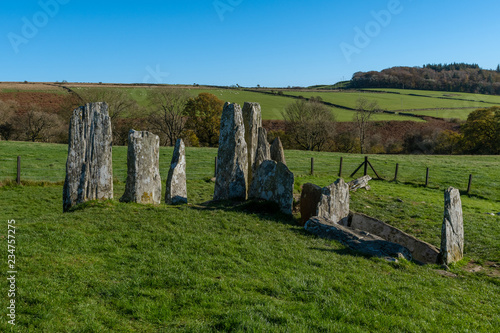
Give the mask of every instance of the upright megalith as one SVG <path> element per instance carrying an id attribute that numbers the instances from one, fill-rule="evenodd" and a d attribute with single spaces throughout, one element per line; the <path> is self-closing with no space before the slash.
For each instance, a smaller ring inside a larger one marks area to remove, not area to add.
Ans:
<path id="1" fill-rule="evenodd" d="M 349 185 L 345 183 L 343 179 L 339 178 L 336 182 L 322 189 L 320 201 L 318 203 L 316 215 L 327 219 L 342 225 L 347 225 L 349 213 L 349 202 L 350 198 L 349 189 Z"/>
<path id="2" fill-rule="evenodd" d="M 252 169 L 255 159 L 257 151 L 258 139 L 258 130 L 262 127 L 262 123 L 261 108 L 259 103 L 253 103 L 245 102 L 242 110 L 245 132 L 245 141 L 247 145 L 248 160 L 248 171 L 247 184 L 250 184 L 252 179 Z"/>
<path id="3" fill-rule="evenodd" d="M 249 198 L 256 199 L 261 199 L 277 203 L 283 213 L 291 215 L 292 213 L 293 199 L 294 177 L 293 173 L 283 163 L 270 160 L 265 160 L 259 167 L 254 175 L 252 183 L 249 192 Z"/>
<path id="4" fill-rule="evenodd" d="M 225 103 L 221 119 L 219 143 L 217 162 L 217 169 L 214 194 L 214 200 L 226 200 L 230 199 L 241 200 L 245 200 L 247 196 L 248 155 L 247 146 L 245 139 L 245 132 L 241 107 L 237 104 Z"/>
<path id="5" fill-rule="evenodd" d="M 184 143 L 182 139 L 177 139 L 171 163 L 167 181 L 166 185 L 166 189 L 165 200 L 166 204 L 170 204 L 174 205 L 187 203 L 186 171 L 185 147 Z"/>
<path id="6" fill-rule="evenodd" d="M 159 137 L 149 132 L 130 130 L 128 138 L 128 146 L 127 165 L 128 169 L 125 192 L 119 201 L 126 202 L 134 202 L 146 204 L 159 204 L 161 199 L 161 180 L 159 170 Z"/>
<path id="7" fill-rule="evenodd" d="M 286 162 L 284 154 L 284 150 L 283 148 L 282 143 L 279 137 L 276 137 L 273 141 L 270 148 L 271 159 L 277 162 L 280 162 L 286 165 Z"/>
<path id="8" fill-rule="evenodd" d="M 253 161 L 252 170 L 252 175 L 255 174 L 259 166 L 266 160 L 271 160 L 270 149 L 267 139 L 267 131 L 262 127 L 261 126 L 258 130 L 258 134 L 257 149 L 254 162 Z"/>
<path id="9" fill-rule="evenodd" d="M 111 121 L 109 115 L 107 103 L 90 103 L 74 110 L 70 120 L 68 156 L 66 167 L 66 176 L 63 191 L 63 208 L 65 212 L 75 205 L 91 200 L 113 199 L 112 148 L 112 136 Z"/>
<path id="10" fill-rule="evenodd" d="M 300 202 L 301 223 L 303 227 L 305 224 L 311 217 L 316 216 L 318 205 L 321 199 L 322 193 L 322 188 L 317 185 L 311 183 L 307 183 L 302 186 Z"/>
<path id="11" fill-rule="evenodd" d="M 459 261 L 463 258 L 464 242 L 463 215 L 460 194 L 459 190 L 451 187 L 445 191 L 444 194 L 445 203 L 443 224 L 442 224 L 441 247 L 441 262 L 447 265 L 451 263 Z"/>

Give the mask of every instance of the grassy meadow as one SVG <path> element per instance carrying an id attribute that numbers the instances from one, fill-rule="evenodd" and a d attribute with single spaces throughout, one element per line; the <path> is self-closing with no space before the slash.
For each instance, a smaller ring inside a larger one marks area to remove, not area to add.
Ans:
<path id="1" fill-rule="evenodd" d="M 288 217 L 276 213 L 272 204 L 254 203 L 200 205 L 212 197 L 215 149 L 187 147 L 188 205 L 180 206 L 124 204 L 116 201 L 124 192 L 126 173 L 126 147 L 113 147 L 113 160 L 115 200 L 87 203 L 70 213 L 62 214 L 62 191 L 67 145 L 0 142 L 0 201 L 2 205 L 0 237 L 6 249 L 7 219 L 16 219 L 17 325 L 13 328 L 3 319 L 0 323 L 0 331 L 7 332 L 280 332 L 494 332 L 500 325 L 500 279 L 497 266 L 500 262 L 500 217 L 484 214 L 500 211 L 500 159 L 496 156 L 370 156 L 370 161 L 385 180 L 370 181 L 371 191 L 361 190 L 351 195 L 351 209 L 377 217 L 439 247 L 443 208 L 443 190 L 449 186 L 466 189 L 469 172 L 474 175 L 471 195 L 462 195 L 465 235 L 465 259 L 446 272 L 436 265 L 419 266 L 410 262 L 393 263 L 360 255 L 333 241 L 324 240 L 308 234 L 296 224 L 298 216 Z M 359 155 L 286 151 L 287 162 L 296 179 L 295 190 L 299 194 L 301 184 L 309 182 L 324 186 L 337 179 L 340 157 L 344 158 L 343 172 L 345 180 L 364 159 Z M 160 153 L 161 176 L 165 179 L 173 148 L 162 147 Z M 22 186 L 14 184 L 16 158 L 22 156 Z M 395 162 L 400 164 L 399 182 L 392 182 Z M 429 187 L 423 187 L 426 166 L 431 170 Z M 310 157 L 315 159 L 315 174 L 310 176 Z M 5 296 L 0 299 L 0 307 L 6 309 L 8 300 Z M 8 285 L 4 281 L 3 286 L 6 296 Z"/>

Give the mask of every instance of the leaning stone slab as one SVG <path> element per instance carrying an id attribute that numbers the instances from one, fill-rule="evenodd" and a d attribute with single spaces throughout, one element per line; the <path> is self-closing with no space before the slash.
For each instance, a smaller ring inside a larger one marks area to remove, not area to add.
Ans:
<path id="1" fill-rule="evenodd" d="M 371 188 L 368 186 L 368 182 L 373 178 L 368 175 L 362 177 L 352 181 L 348 183 L 350 190 L 354 192 L 358 190 L 359 189 L 365 188 L 368 190 Z"/>
<path id="2" fill-rule="evenodd" d="M 175 146 L 172 159 L 167 181 L 166 185 L 166 189 L 165 202 L 170 205 L 185 204 L 187 203 L 186 169 L 185 148 L 184 143 L 182 139 L 178 139 Z"/>
<path id="3" fill-rule="evenodd" d="M 273 141 L 271 145 L 270 151 L 271 155 L 271 159 L 277 162 L 281 162 L 286 165 L 286 161 L 283 148 L 282 143 L 279 137 L 276 137 Z"/>
<path id="4" fill-rule="evenodd" d="M 294 176 L 287 167 L 287 166 L 282 163 L 277 163 L 270 160 L 265 160 L 259 167 L 254 175 L 249 194 L 249 198 L 256 199 L 261 199 L 277 203 L 283 213 L 291 215 L 293 206 L 293 198 Z"/>
<path id="5" fill-rule="evenodd" d="M 128 144 L 127 167 L 128 168 L 125 192 L 120 199 L 121 202 L 133 202 L 147 204 L 159 204 L 161 199 L 161 180 L 159 170 L 159 137 L 149 132 L 130 130 L 128 138 Z"/>
<path id="6" fill-rule="evenodd" d="M 445 191 L 444 194 L 445 202 L 444 217 L 442 226 L 441 245 L 441 263 L 448 265 L 448 264 L 459 261 L 463 258 L 464 242 L 463 215 L 460 194 L 459 190 L 451 187 Z"/>
<path id="7" fill-rule="evenodd" d="M 219 143 L 217 162 L 217 170 L 214 194 L 213 198 L 215 201 L 232 199 L 237 200 L 245 200 L 247 196 L 248 154 L 245 138 L 245 131 L 241 107 L 237 104 L 225 103 L 221 119 Z"/>
<path id="8" fill-rule="evenodd" d="M 261 126 L 258 130 L 258 138 L 257 149 L 255 157 L 255 160 L 252 166 L 252 174 L 255 174 L 259 166 L 266 160 L 271 160 L 270 149 L 269 145 L 267 141 L 267 131 L 262 127 Z"/>
<path id="9" fill-rule="evenodd" d="M 108 111 L 107 103 L 90 103 L 74 110 L 70 120 L 68 156 L 66 167 L 66 176 L 63 191 L 63 211 L 67 211 L 72 207 L 77 204 L 92 200 L 113 199 L 112 138 L 111 122 Z"/>
<path id="10" fill-rule="evenodd" d="M 307 183 L 302 186 L 300 201 L 300 209 L 302 226 L 306 225 L 305 224 L 311 217 L 316 216 L 318 205 L 321 199 L 322 188 L 317 185 L 311 183 Z"/>
<path id="11" fill-rule="evenodd" d="M 439 256 L 439 249 L 432 245 L 402 231 L 388 224 L 376 219 L 363 214 L 356 213 L 352 213 L 350 218 L 349 227 L 367 232 L 382 238 L 383 239 L 403 246 L 410 251 L 413 259 L 422 263 L 429 264 L 437 264 Z"/>
<path id="12" fill-rule="evenodd" d="M 245 139 L 247 146 L 248 160 L 248 173 L 247 184 L 250 184 L 252 179 L 252 168 L 255 158 L 257 152 L 258 138 L 258 130 L 262 125 L 261 107 L 259 103 L 253 103 L 245 102 L 242 110 L 245 132 Z"/>
<path id="13" fill-rule="evenodd" d="M 313 217 L 306 222 L 305 230 L 319 237 L 338 241 L 352 249 L 367 255 L 381 257 L 402 258 L 411 261 L 412 257 L 410 251 L 405 247 L 395 243 L 387 241 L 377 236 L 365 232 L 340 225 L 321 217 Z"/>
<path id="14" fill-rule="evenodd" d="M 346 225 L 348 224 L 350 194 L 349 193 L 349 187 L 341 177 L 337 181 L 322 189 L 321 197 L 317 207 L 316 216 L 322 217 L 339 224 Z"/>

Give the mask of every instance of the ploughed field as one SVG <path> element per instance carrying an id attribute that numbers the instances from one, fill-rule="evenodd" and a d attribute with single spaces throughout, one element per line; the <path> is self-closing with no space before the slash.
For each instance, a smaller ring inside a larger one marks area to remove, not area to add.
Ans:
<path id="1" fill-rule="evenodd" d="M 292 218 L 275 213 L 274 206 L 263 203 L 225 203 L 200 205 L 212 197 L 215 148 L 186 148 L 189 206 L 123 204 L 116 201 L 124 192 L 126 173 L 126 147 L 113 147 L 113 160 L 115 200 L 87 203 L 71 213 L 62 214 L 62 183 L 65 175 L 66 145 L 0 142 L 0 198 L 3 230 L 0 234 L 6 248 L 7 220 L 16 219 L 16 332 L 139 331 L 144 332 L 173 331 L 211 332 L 222 331 L 378 331 L 383 332 L 462 331 L 493 332 L 500 326 L 500 216 L 485 213 L 500 213 L 500 161 L 497 156 L 369 156 L 371 163 L 385 180 L 370 181 L 371 190 L 351 193 L 351 209 L 378 218 L 439 247 L 443 208 L 443 189 L 453 186 L 465 192 L 469 174 L 474 174 L 470 196 L 462 193 L 465 236 L 465 259 L 444 272 L 438 265 L 419 266 L 405 261 L 393 263 L 360 255 L 335 242 L 316 238 L 297 226 L 297 215 Z M 359 155 L 285 151 L 289 168 L 295 175 L 295 192 L 300 193 L 300 186 L 308 181 L 324 187 L 338 178 L 340 156 L 344 158 L 343 173 L 345 180 L 364 159 Z M 165 183 L 173 148 L 160 148 L 161 177 Z M 17 155 L 21 157 L 21 187 L 15 184 Z M 395 163 L 400 163 L 398 181 L 393 183 Z M 430 170 L 429 187 L 423 187 L 427 166 Z M 0 331 L 11 331 L 4 319 L 0 324 Z M 310 175 L 310 157 L 314 159 L 314 175 Z M 0 306 L 6 310 L 8 298 L 2 297 Z"/>

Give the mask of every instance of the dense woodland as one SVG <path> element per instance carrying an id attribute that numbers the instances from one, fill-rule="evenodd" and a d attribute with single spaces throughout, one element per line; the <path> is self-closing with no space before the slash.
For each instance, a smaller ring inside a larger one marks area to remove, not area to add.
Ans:
<path id="1" fill-rule="evenodd" d="M 402 88 L 424 90 L 459 92 L 500 95 L 500 64 L 495 71 L 482 69 L 476 64 L 454 63 L 452 64 L 431 64 L 420 67 L 394 67 L 380 71 L 360 72 L 355 73 L 350 84 L 350 88 Z"/>

